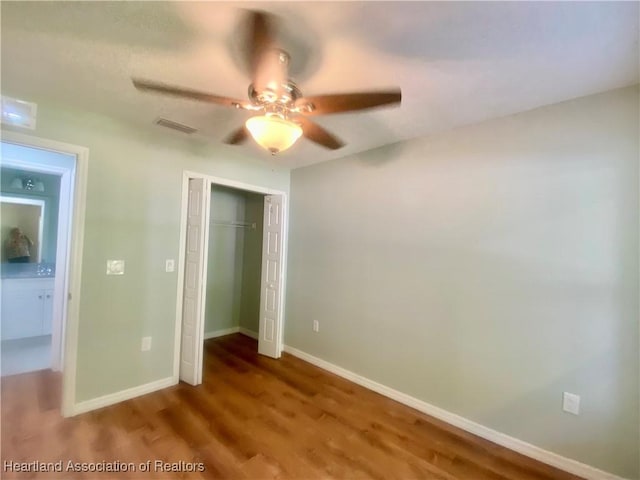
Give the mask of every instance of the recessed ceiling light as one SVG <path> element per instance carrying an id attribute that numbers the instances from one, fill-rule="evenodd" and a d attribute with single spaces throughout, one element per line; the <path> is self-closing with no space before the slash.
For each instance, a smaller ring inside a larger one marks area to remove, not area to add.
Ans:
<path id="1" fill-rule="evenodd" d="M 34 130 L 36 126 L 37 104 L 5 96 L 1 96 L 1 120 L 3 124 L 16 126 L 29 129 Z"/>

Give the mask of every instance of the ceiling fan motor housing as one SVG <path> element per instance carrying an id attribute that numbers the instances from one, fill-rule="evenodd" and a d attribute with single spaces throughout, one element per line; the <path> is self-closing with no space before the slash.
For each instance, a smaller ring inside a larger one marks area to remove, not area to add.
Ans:
<path id="1" fill-rule="evenodd" d="M 279 97 L 287 90 L 283 87 L 288 83 L 288 70 L 290 57 L 288 53 L 281 49 L 268 47 L 260 50 L 261 54 L 258 56 L 256 72 L 253 79 L 253 85 L 256 91 L 266 99 L 271 100 L 272 96 Z"/>

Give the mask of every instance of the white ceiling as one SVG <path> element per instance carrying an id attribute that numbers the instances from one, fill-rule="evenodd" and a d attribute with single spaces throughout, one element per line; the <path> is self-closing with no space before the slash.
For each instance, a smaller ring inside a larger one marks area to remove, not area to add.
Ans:
<path id="1" fill-rule="evenodd" d="M 222 107 L 137 92 L 129 79 L 135 76 L 245 99 L 249 79 L 238 54 L 240 47 L 237 32 L 244 9 L 256 8 L 277 14 L 282 23 L 282 42 L 292 56 L 291 74 L 306 95 L 374 89 L 397 85 L 402 88 L 403 102 L 400 108 L 313 118 L 345 141 L 348 146 L 333 152 L 301 140 L 291 150 L 273 158 L 253 144 L 240 147 L 275 164 L 293 168 L 335 158 L 403 140 L 639 82 L 639 2 L 359 2 L 337 3 L 113 2 L 1 2 L 2 93 L 37 102 L 61 101 L 73 108 L 104 113 L 143 128 L 161 129 L 151 123 L 160 115 L 199 129 L 198 136 L 217 143 L 246 120 L 248 113 Z M 167 135 L 182 135 L 165 129 Z"/>

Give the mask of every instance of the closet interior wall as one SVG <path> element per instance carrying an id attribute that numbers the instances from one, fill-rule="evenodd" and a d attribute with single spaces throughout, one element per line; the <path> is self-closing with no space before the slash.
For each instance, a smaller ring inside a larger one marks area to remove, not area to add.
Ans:
<path id="1" fill-rule="evenodd" d="M 260 290 L 262 257 L 263 195 L 216 185 L 212 186 L 208 248 L 207 285 L 205 307 L 205 339 L 239 331 L 257 336 L 259 324 Z M 255 229 L 249 226 L 234 226 L 234 224 L 255 225 Z"/>

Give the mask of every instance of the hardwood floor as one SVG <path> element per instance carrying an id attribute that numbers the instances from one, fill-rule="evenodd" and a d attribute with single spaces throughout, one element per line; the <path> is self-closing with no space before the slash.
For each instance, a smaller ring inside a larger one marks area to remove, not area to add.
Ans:
<path id="1" fill-rule="evenodd" d="M 135 479 L 185 478 L 292 479 L 335 478 L 411 479 L 507 479 L 530 480 L 578 478 L 488 442 L 377 394 L 286 354 L 279 361 L 259 356 L 255 340 L 237 334 L 206 341 L 204 385 L 193 387 L 183 384 L 69 419 L 59 416 L 60 380 L 59 375 L 44 371 L 2 378 L 2 478 Z M 62 472 L 19 473 L 6 471 L 6 462 L 61 462 Z M 134 465 L 127 472 L 101 473 L 67 470 L 69 462 L 112 462 L 98 465 L 115 467 L 130 462 Z M 156 470 L 156 461 L 169 463 L 162 468 L 198 469 L 200 461 L 205 471 L 173 473 Z M 150 472 L 142 472 L 140 466 L 150 460 Z"/>

